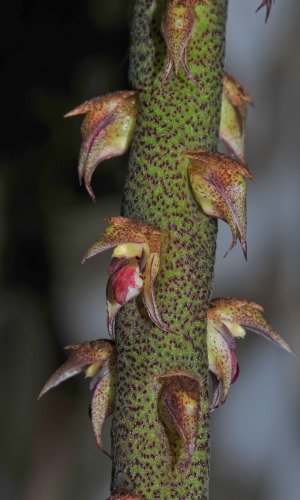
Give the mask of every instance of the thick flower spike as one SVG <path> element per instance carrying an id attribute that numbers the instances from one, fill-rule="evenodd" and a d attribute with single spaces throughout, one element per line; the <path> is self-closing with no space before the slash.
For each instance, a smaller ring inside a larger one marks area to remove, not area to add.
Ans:
<path id="1" fill-rule="evenodd" d="M 185 154 L 189 159 L 189 173 L 191 186 L 196 200 L 199 204 L 205 214 L 221 219 L 228 223 L 232 232 L 233 239 L 231 245 L 225 254 L 225 256 L 229 253 L 236 244 L 238 238 L 246 259 L 247 257 L 246 230 L 246 183 L 244 177 L 255 180 L 246 167 L 226 155 L 219 153 L 209 153 L 202 150 L 197 151 Z"/>
<path id="2" fill-rule="evenodd" d="M 160 265 L 160 258 L 161 238 L 163 233 L 149 226 L 124 217 L 114 217 L 106 219 L 109 225 L 100 238 L 88 251 L 84 258 L 84 260 L 115 246 L 109 271 L 110 278 L 107 287 L 107 324 L 109 333 L 113 336 L 116 315 L 123 305 L 141 293 L 144 304 L 151 319 L 161 330 L 168 331 L 168 327 L 159 315 L 154 295 L 154 284 Z"/>
<path id="3" fill-rule="evenodd" d="M 259 6 L 256 11 L 257 13 L 261 8 L 266 7 L 266 15 L 265 22 L 267 22 L 269 16 L 271 11 L 271 8 L 274 2 L 274 0 L 262 0 L 261 4 Z"/>
<path id="4" fill-rule="evenodd" d="M 211 300 L 209 309 L 208 309 L 207 332 L 207 339 L 209 368 L 213 381 L 213 388 L 212 409 L 219 407 L 225 402 L 231 385 L 238 377 L 239 370 L 235 354 L 235 338 L 243 338 L 245 335 L 245 328 L 261 335 L 273 342 L 280 347 L 291 353 L 293 352 L 289 346 L 275 331 L 266 321 L 262 316 L 263 308 L 255 303 L 243 300 L 223 298 Z"/>
<path id="5" fill-rule="evenodd" d="M 116 356 L 114 344 L 111 340 L 97 340 L 75 345 L 66 346 L 66 349 L 71 350 L 71 356 L 50 378 L 41 391 L 39 398 L 48 391 L 69 378 L 76 375 L 81 372 L 85 371 L 86 377 L 92 377 L 89 389 L 93 390 L 93 395 L 90 409 L 92 422 L 97 444 L 101 451 L 108 455 L 103 445 L 101 435 L 102 426 L 105 419 L 113 412 L 115 397 L 116 367 Z"/>
<path id="6" fill-rule="evenodd" d="M 173 67 L 177 76 L 179 66 L 181 65 L 188 79 L 194 83 L 197 84 L 197 83 L 190 71 L 187 61 L 187 51 L 189 42 L 191 38 L 196 18 L 195 10 L 195 6 L 202 2 L 198 0 L 166 0 L 166 7 L 163 16 L 161 26 L 162 33 L 166 43 L 167 49 L 167 57 L 164 77 L 164 81 L 166 81 Z"/>
<path id="7" fill-rule="evenodd" d="M 235 155 L 240 162 L 245 163 L 244 147 L 245 137 L 245 126 L 247 111 L 247 104 L 254 105 L 254 103 L 246 89 L 241 85 L 229 74 L 225 73 L 224 78 L 223 87 L 220 132 L 220 140 L 226 145 L 229 150 L 230 154 Z"/>
<path id="8" fill-rule="evenodd" d="M 78 170 L 80 183 L 84 180 L 86 188 L 93 200 L 96 200 L 91 187 L 91 179 L 94 171 L 99 163 L 109 158 L 121 155 L 127 151 L 130 145 L 135 125 L 137 113 L 137 96 L 136 91 L 119 91 L 102 96 L 94 98 L 83 103 L 64 116 L 69 117 L 82 114 L 86 114 L 81 129 L 83 140 L 80 151 Z"/>
<path id="9" fill-rule="evenodd" d="M 170 372 L 165 375 L 156 378 L 156 380 L 162 384 L 158 399 L 158 411 L 160 419 L 166 430 L 170 444 L 171 454 L 176 448 L 176 444 L 179 438 L 181 442 L 181 446 L 179 450 L 179 456 L 173 460 L 180 470 L 186 471 L 190 464 L 193 456 L 198 433 L 199 413 L 199 400 L 202 388 L 202 384 L 200 380 L 184 372 Z M 184 451 L 184 461 L 180 457 L 182 448 Z"/>

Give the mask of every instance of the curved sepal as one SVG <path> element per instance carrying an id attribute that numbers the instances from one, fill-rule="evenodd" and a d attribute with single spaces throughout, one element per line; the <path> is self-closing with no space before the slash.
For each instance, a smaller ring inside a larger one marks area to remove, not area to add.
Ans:
<path id="1" fill-rule="evenodd" d="M 227 251 L 225 256 L 230 252 L 235 245 L 238 238 L 246 258 L 247 257 L 246 228 L 246 186 L 245 177 L 254 180 L 253 177 L 246 167 L 226 155 L 219 153 L 208 153 L 201 150 L 185 154 L 189 159 L 189 173 L 191 186 L 196 200 L 207 215 L 221 219 L 228 223 L 232 232 L 233 239 L 231 245 Z"/>
<path id="2" fill-rule="evenodd" d="M 158 398 L 158 411 L 160 419 L 167 433 L 171 450 L 176 449 L 176 442 L 180 441 L 179 457 L 173 458 L 178 468 L 184 471 L 189 467 L 194 453 L 198 433 L 199 417 L 199 400 L 202 388 L 200 380 L 184 372 L 171 372 L 156 378 L 162 385 Z M 181 458 L 183 450 L 184 459 Z"/>
<path id="3" fill-rule="evenodd" d="M 225 329 L 218 328 L 208 317 L 207 328 L 207 344 L 208 352 L 209 370 L 213 377 L 213 394 L 211 406 L 211 409 L 215 409 L 225 402 L 231 385 L 237 378 L 238 374 L 238 366 L 234 351 L 235 349 L 235 341 Z"/>
<path id="4" fill-rule="evenodd" d="M 263 317 L 263 308 L 255 303 L 244 300 L 223 298 L 218 299 L 215 299 L 210 302 L 209 316 L 213 321 L 226 326 L 234 337 L 244 337 L 245 333 L 244 328 L 260 335 L 271 341 L 280 347 L 291 353 L 294 353 L 287 343 L 272 327 Z"/>
<path id="5" fill-rule="evenodd" d="M 160 257 L 158 253 L 154 252 L 150 256 L 146 264 L 144 275 L 143 301 L 146 308 L 149 316 L 153 323 L 157 326 L 164 331 L 168 331 L 168 326 L 163 320 L 160 315 L 156 304 L 154 290 L 154 283 L 159 270 L 160 262 Z"/>
<path id="6" fill-rule="evenodd" d="M 117 315 L 119 311 L 122 307 L 122 305 L 117 302 L 114 297 L 113 292 L 111 285 L 111 281 L 109 279 L 108 281 L 106 291 L 106 320 L 108 331 L 110 336 L 114 336 L 115 320 Z"/>
<path id="7" fill-rule="evenodd" d="M 55 387 L 64 381 L 78 374 L 87 369 L 93 372 L 101 369 L 109 358 L 114 352 L 115 347 L 113 342 L 109 340 L 98 340 L 94 341 L 90 341 L 79 344 L 68 346 L 64 348 L 71 351 L 70 357 L 50 378 L 45 385 L 40 393 L 38 399 L 51 389 Z"/>
<path id="8" fill-rule="evenodd" d="M 112 217 L 106 219 L 108 225 L 101 237 L 97 240 L 95 244 L 91 246 L 85 255 L 83 261 L 97 254 L 114 247 L 119 247 L 117 252 L 114 252 L 114 256 L 119 258 L 124 257 L 128 257 L 141 256 L 143 250 L 147 250 L 147 244 L 151 252 L 160 252 L 160 238 L 163 233 L 149 226 L 128 218 L 119 216 L 121 217 Z M 136 247 L 128 246 L 129 243 L 138 245 Z"/>
<path id="9" fill-rule="evenodd" d="M 90 407 L 90 413 L 97 444 L 101 451 L 107 455 L 110 456 L 110 455 L 103 446 L 102 437 L 102 427 L 105 420 L 114 410 L 115 402 L 116 372 L 116 362 L 115 358 L 109 361 L 104 368 L 104 372 L 101 376 L 100 380 L 96 383 Z"/>
<path id="10" fill-rule="evenodd" d="M 91 179 L 94 171 L 98 164 L 109 158 L 121 155 L 126 152 L 130 145 L 135 125 L 137 113 L 137 95 L 135 91 L 120 91 L 94 98 L 85 102 L 64 116 L 69 117 L 81 114 L 86 114 L 81 129 L 83 140 L 80 151 L 78 170 L 80 183 L 84 180 L 86 188 L 93 200 L 95 199 L 91 186 Z"/>
<path id="11" fill-rule="evenodd" d="M 259 6 L 256 11 L 257 13 L 261 8 L 266 7 L 266 13 L 265 22 L 267 22 L 269 16 L 271 11 L 271 8 L 274 2 L 274 0 L 262 0 L 261 4 Z"/>
<path id="12" fill-rule="evenodd" d="M 240 162 L 245 163 L 244 147 L 245 137 L 245 126 L 247 111 L 247 104 L 254 105 L 254 104 L 247 90 L 235 80 L 232 76 L 225 72 L 224 76 L 221 113 L 220 132 L 220 140 L 226 145 L 230 152 L 230 154 L 234 154 Z"/>
<path id="13" fill-rule="evenodd" d="M 181 65 L 187 78 L 194 83 L 197 83 L 190 71 L 187 60 L 187 51 L 189 42 L 191 38 L 196 18 L 194 7 L 201 2 L 194 0 L 166 0 L 166 7 L 162 19 L 161 27 L 162 33 L 166 43 L 167 49 L 167 57 L 164 78 L 165 82 L 174 66 L 175 74 L 177 75 L 180 64 Z"/>

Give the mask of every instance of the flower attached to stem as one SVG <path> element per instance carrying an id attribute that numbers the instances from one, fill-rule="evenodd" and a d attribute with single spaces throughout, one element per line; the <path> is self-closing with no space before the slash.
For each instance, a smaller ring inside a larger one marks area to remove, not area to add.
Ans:
<path id="1" fill-rule="evenodd" d="M 91 179 L 94 171 L 99 163 L 109 158 L 121 155 L 127 151 L 130 145 L 135 126 L 137 113 L 137 95 L 136 91 L 119 91 L 103 96 L 94 98 L 83 103 L 64 116 L 69 117 L 82 114 L 87 114 L 82 124 L 81 129 L 83 140 L 80 151 L 78 169 L 80 184 L 84 178 L 86 189 L 95 202 L 95 197 L 91 187 Z"/>
<path id="2" fill-rule="evenodd" d="M 162 386 L 158 398 L 158 411 L 160 419 L 165 429 L 169 439 L 171 455 L 174 455 L 173 458 L 174 465 L 177 465 L 180 470 L 186 471 L 190 464 L 194 453 L 198 433 L 199 415 L 199 401 L 202 389 L 202 383 L 199 379 L 185 372 L 170 372 L 165 375 L 155 378 Z M 177 448 L 178 437 L 181 443 L 179 450 Z M 182 460 L 182 450 L 185 454 Z"/>
<path id="3" fill-rule="evenodd" d="M 213 383 L 213 395 L 211 408 L 216 409 L 224 403 L 227 397 L 231 384 L 235 382 L 239 373 L 239 369 L 235 353 L 235 338 L 244 338 L 246 329 L 250 330 L 263 336 L 285 350 L 291 353 L 293 352 L 289 346 L 275 331 L 266 321 L 262 316 L 263 308 L 255 303 L 236 299 L 221 298 L 212 300 L 208 309 L 207 326 L 207 339 L 209 370 L 211 374 Z"/>
<path id="4" fill-rule="evenodd" d="M 93 392 L 90 408 L 91 417 L 97 444 L 101 451 L 109 456 L 103 445 L 101 434 L 103 422 L 114 410 L 115 398 L 116 370 L 116 356 L 114 344 L 111 340 L 98 340 L 86 342 L 80 344 L 67 346 L 66 349 L 71 350 L 71 356 L 50 378 L 41 391 L 39 398 L 51 389 L 67 379 L 85 371 L 86 377 L 91 377 L 90 388 Z"/>
<path id="5" fill-rule="evenodd" d="M 238 238 L 243 251 L 247 259 L 246 227 L 246 183 L 244 178 L 254 179 L 251 174 L 245 166 L 225 155 L 220 153 L 209 153 L 202 150 L 193 152 L 185 153 L 189 160 L 189 173 L 192 190 L 196 200 L 201 207 L 204 213 L 209 216 L 222 219 L 229 224 L 233 238 L 232 243 L 225 255 L 226 256 L 236 244 Z"/>
<path id="6" fill-rule="evenodd" d="M 240 162 L 245 163 L 244 147 L 245 137 L 245 126 L 247 111 L 247 104 L 254 105 L 253 101 L 245 88 L 241 85 L 229 74 L 225 73 L 224 76 L 221 113 L 220 132 L 220 140 L 228 147 L 230 154 L 235 155 Z"/>
<path id="7" fill-rule="evenodd" d="M 274 0 L 262 0 L 261 4 L 259 6 L 256 11 L 257 13 L 261 8 L 266 7 L 266 15 L 265 22 L 267 22 L 269 16 L 271 11 L 271 8 L 274 2 Z"/>
<path id="8" fill-rule="evenodd" d="M 166 81 L 173 67 L 176 75 L 177 75 L 180 64 L 185 72 L 187 78 L 194 83 L 197 84 L 197 83 L 190 71 L 187 60 L 187 53 L 188 45 L 192 35 L 196 19 L 195 8 L 202 1 L 192 0 L 166 0 L 166 7 L 163 16 L 161 26 L 162 33 L 167 46 L 167 56 L 165 72 L 163 81 Z"/>
<path id="9" fill-rule="evenodd" d="M 107 287 L 107 324 L 109 333 L 113 336 L 115 319 L 117 314 L 123 305 L 141 293 L 146 308 L 149 316 L 156 326 L 163 330 L 168 332 L 168 327 L 159 314 L 154 295 L 154 283 L 157 276 L 160 264 L 161 237 L 163 233 L 149 226 L 124 217 L 114 217 L 106 219 L 109 225 L 100 238 L 88 251 L 84 258 L 84 260 L 115 246 L 109 270 L 109 279 Z"/>

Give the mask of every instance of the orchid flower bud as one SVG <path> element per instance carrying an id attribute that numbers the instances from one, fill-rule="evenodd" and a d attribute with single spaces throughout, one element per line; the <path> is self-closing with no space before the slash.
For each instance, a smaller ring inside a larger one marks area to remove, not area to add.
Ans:
<path id="1" fill-rule="evenodd" d="M 162 20 L 161 28 L 167 47 L 167 57 L 164 78 L 165 82 L 174 66 L 175 74 L 177 75 L 180 64 L 184 70 L 186 77 L 194 83 L 197 83 L 190 71 L 187 60 L 187 51 L 189 42 L 192 36 L 194 26 L 196 18 L 195 9 L 195 5 L 199 4 L 200 2 L 196 0 L 167 0 L 166 6 Z"/>
<path id="2" fill-rule="evenodd" d="M 241 85 L 229 74 L 225 73 L 224 77 L 221 114 L 220 131 L 220 140 L 226 145 L 229 150 L 230 154 L 234 154 L 240 162 L 245 164 L 244 144 L 245 140 L 245 126 L 247 111 L 247 104 L 254 105 L 253 101 L 245 88 Z"/>
<path id="3" fill-rule="evenodd" d="M 206 215 L 221 219 L 228 223 L 232 232 L 233 239 L 231 245 L 227 251 L 225 256 L 230 252 L 239 238 L 245 257 L 247 257 L 246 230 L 246 186 L 245 177 L 254 180 L 254 178 L 245 166 L 223 154 L 217 153 L 209 153 L 201 150 L 191 153 L 184 153 L 190 159 L 189 170 L 190 180 L 193 193 L 197 201 Z"/>
<path id="4" fill-rule="evenodd" d="M 175 460 L 175 465 L 181 470 L 186 471 L 192 460 L 196 444 L 198 434 L 199 418 L 199 401 L 202 389 L 202 383 L 199 379 L 185 372 L 170 372 L 165 375 L 156 378 L 156 380 L 162 384 L 158 399 L 158 413 L 161 421 L 164 426 L 170 442 L 170 450 L 174 448 L 173 441 L 177 442 L 179 436 L 181 442 L 179 455 Z"/>

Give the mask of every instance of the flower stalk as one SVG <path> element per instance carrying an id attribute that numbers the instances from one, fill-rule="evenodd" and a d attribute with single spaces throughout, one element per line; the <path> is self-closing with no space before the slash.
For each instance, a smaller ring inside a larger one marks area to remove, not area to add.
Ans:
<path id="1" fill-rule="evenodd" d="M 186 54 L 187 65 L 195 83 L 186 74 L 185 70 L 180 66 L 165 77 L 167 49 L 160 27 L 167 3 L 150 0 L 137 0 L 133 14 L 130 58 L 130 81 L 133 89 L 138 91 L 138 110 L 137 123 L 132 141 L 129 169 L 124 191 L 122 215 L 153 227 L 169 235 L 162 240 L 160 267 L 155 283 L 155 297 L 158 311 L 170 329 L 165 333 L 151 322 L 139 298 L 124 305 L 116 318 L 115 335 L 117 355 L 118 376 L 112 432 L 113 473 L 112 494 L 132 492 L 144 498 L 176 499 L 183 498 L 208 499 L 209 453 L 209 418 L 210 404 L 208 399 L 207 380 L 208 369 L 206 339 L 206 318 L 212 283 L 215 253 L 216 221 L 204 214 L 192 195 L 188 179 L 188 159 L 184 156 L 184 152 L 204 148 L 208 151 L 215 151 L 218 143 L 223 79 L 225 28 L 227 1 L 199 3 L 194 8 L 195 17 L 193 31 Z M 197 397 L 197 434 L 192 440 L 193 454 L 187 452 L 188 444 L 181 445 L 183 436 L 176 435 L 178 455 L 174 461 L 175 446 L 170 446 L 170 439 L 161 420 L 158 405 L 162 377 L 170 373 L 180 373 L 203 381 L 201 391 Z M 188 464 L 181 468 L 175 464 Z"/>

